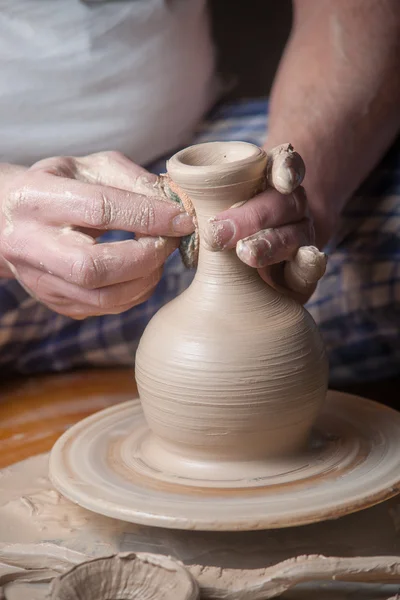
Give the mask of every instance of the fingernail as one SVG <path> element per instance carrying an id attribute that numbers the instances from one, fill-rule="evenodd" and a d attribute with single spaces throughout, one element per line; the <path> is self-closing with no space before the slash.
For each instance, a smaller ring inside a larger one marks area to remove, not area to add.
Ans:
<path id="1" fill-rule="evenodd" d="M 237 254 L 241 260 L 247 264 L 256 268 L 261 268 L 268 265 L 270 261 L 272 252 L 272 244 L 264 237 L 250 237 L 238 242 L 236 249 Z"/>
<path id="2" fill-rule="evenodd" d="M 185 213 L 181 213 L 175 217 L 172 221 L 172 228 L 174 233 L 181 235 L 188 235 L 194 231 L 195 227 L 193 219 L 189 214 Z"/>
<path id="3" fill-rule="evenodd" d="M 235 235 L 236 231 L 234 223 L 230 220 L 223 220 L 219 221 L 215 219 L 210 219 L 204 231 L 203 236 L 204 242 L 213 250 L 222 250 L 227 247 Z"/>

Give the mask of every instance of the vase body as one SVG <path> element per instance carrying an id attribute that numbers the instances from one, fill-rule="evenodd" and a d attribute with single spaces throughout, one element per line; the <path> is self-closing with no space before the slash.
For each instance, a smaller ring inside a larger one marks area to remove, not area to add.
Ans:
<path id="1" fill-rule="evenodd" d="M 242 465 L 242 473 L 238 477 L 244 476 L 250 462 L 257 463 L 301 453 L 307 445 L 314 422 L 325 398 L 327 386 L 327 362 L 323 344 L 314 321 L 302 306 L 266 285 L 255 270 L 242 263 L 234 250 L 211 252 L 202 239 L 202 231 L 208 219 L 236 203 L 247 201 L 259 189 L 266 163 L 265 153 L 253 145 L 238 143 L 196 145 L 179 153 L 169 162 L 168 171 L 174 182 L 189 195 L 196 210 L 200 239 L 199 265 L 194 280 L 187 290 L 160 310 L 149 323 L 140 342 L 136 357 L 136 376 L 140 398 L 152 437 L 149 451 L 160 468 L 185 473 L 198 469 L 212 476 L 214 462 Z"/>

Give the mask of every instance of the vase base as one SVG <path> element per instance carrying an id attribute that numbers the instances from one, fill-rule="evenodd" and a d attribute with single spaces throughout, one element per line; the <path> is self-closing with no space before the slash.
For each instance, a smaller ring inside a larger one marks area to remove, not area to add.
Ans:
<path id="1" fill-rule="evenodd" d="M 112 461 L 123 477 L 129 477 L 129 473 L 135 473 L 137 478 L 146 480 L 148 484 L 159 487 L 161 483 L 165 484 L 165 488 L 179 493 L 181 487 L 196 488 L 186 493 L 213 494 L 216 489 L 244 492 L 248 489 L 290 485 L 292 491 L 295 484 L 305 485 L 309 481 L 335 472 L 335 477 L 341 472 L 349 471 L 350 465 L 358 463 L 361 457 L 368 452 L 368 445 L 358 436 L 353 434 L 353 429 L 336 423 L 335 431 L 340 431 L 340 438 L 337 433 L 331 434 L 326 427 L 315 428 L 308 445 L 303 451 L 295 456 L 250 460 L 213 459 L 194 455 L 190 457 L 179 453 L 154 435 L 144 422 L 143 426 L 138 425 L 131 433 L 117 442 L 112 449 Z"/>
<path id="2" fill-rule="evenodd" d="M 318 421 L 308 448 L 299 456 L 276 460 L 236 462 L 224 461 L 185 460 L 169 452 L 149 431 L 138 399 L 114 406 L 85 419 L 65 432 L 52 449 L 50 462 L 50 476 L 54 485 L 65 497 L 92 511 L 129 522 L 180 529 L 219 530 L 247 530 L 289 527 L 335 518 L 373 505 L 395 495 L 400 489 L 400 414 L 379 404 L 350 395 L 329 391 L 326 405 Z"/>

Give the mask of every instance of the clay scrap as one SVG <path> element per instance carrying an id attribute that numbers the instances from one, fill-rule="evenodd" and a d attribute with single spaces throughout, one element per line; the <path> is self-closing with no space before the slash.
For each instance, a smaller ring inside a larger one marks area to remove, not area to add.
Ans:
<path id="1" fill-rule="evenodd" d="M 157 555 L 128 553 L 86 561 L 54 579 L 50 587 L 49 600 L 107 600 L 111 599 L 126 600 L 158 600 L 161 596 L 165 600 L 197 600 L 199 596 L 199 590 L 197 582 L 181 564 L 170 558 Z"/>
<path id="2" fill-rule="evenodd" d="M 162 590 L 164 600 L 195 600 L 199 598 L 211 600 L 266 600 L 276 597 L 300 584 L 328 581 L 391 584 L 397 584 L 400 591 L 400 557 L 394 556 L 345 558 L 318 556 L 302 556 L 290 559 L 264 569 L 255 570 L 237 569 L 223 569 L 215 567 L 196 565 L 184 565 L 172 558 L 148 553 L 120 553 L 113 556 L 91 559 L 83 554 L 66 552 L 54 545 L 31 545 L 17 551 L 11 547 L 6 551 L 0 548 L 0 586 L 2 590 L 12 583 L 43 583 L 51 581 L 49 600 L 106 600 L 115 599 L 122 600 L 158 598 Z"/>

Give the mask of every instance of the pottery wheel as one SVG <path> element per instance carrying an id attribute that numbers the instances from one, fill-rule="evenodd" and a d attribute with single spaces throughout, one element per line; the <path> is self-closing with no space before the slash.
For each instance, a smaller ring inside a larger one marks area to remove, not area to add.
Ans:
<path id="1" fill-rule="evenodd" d="M 187 476 L 178 476 L 159 469 L 152 453 L 152 435 L 148 429 L 139 399 L 128 401 L 95 414 L 72 427 L 56 442 L 50 457 L 50 478 L 54 486 L 67 498 L 89 510 L 128 522 L 178 529 L 221 530 L 250 530 L 289 527 L 335 518 L 372 506 L 400 492 L 400 413 L 368 400 L 349 395 L 330 391 L 324 411 L 320 416 L 308 448 L 303 455 L 277 462 L 263 461 L 248 464 L 246 479 L 228 479 L 233 471 L 230 463 L 219 463 L 217 473 L 225 472 L 226 476 L 218 480 L 210 467 L 209 472 L 195 464 L 188 464 Z"/>

